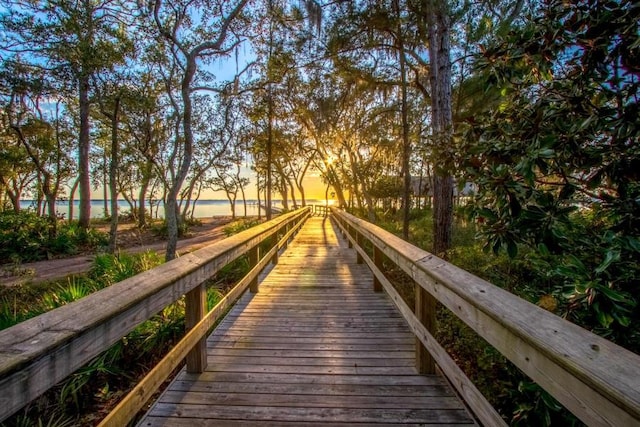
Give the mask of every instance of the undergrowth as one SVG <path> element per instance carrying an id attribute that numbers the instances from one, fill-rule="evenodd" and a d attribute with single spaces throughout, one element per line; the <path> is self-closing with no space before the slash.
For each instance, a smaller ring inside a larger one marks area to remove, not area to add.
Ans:
<path id="1" fill-rule="evenodd" d="M 460 367 L 509 424 L 516 426 L 576 426 L 582 424 L 543 389 L 533 382 L 496 350 L 447 309 L 438 304 L 436 340 L 445 348 Z M 519 259 L 511 259 L 505 254 L 486 253 L 476 238 L 476 227 L 459 212 L 455 218 L 452 249 L 447 253 L 450 262 L 533 303 L 541 305 L 552 291 L 552 286 L 544 276 L 535 270 L 525 250 Z M 433 220 L 430 210 L 422 211 L 412 211 L 409 242 L 428 251 L 432 246 L 432 234 Z M 397 267 L 385 260 L 384 271 L 408 305 L 414 307 L 414 282 Z M 396 215 L 379 214 L 377 225 L 397 235 L 401 235 L 401 219 Z"/>
<path id="2" fill-rule="evenodd" d="M 41 216 L 31 210 L 25 210 L 17 213 L 12 211 L 0 211 L 0 263 L 5 264 L 10 263 L 17 264 L 55 258 L 61 256 L 90 251 L 108 244 L 108 234 L 92 229 L 86 230 L 80 227 L 77 222 L 68 222 Z"/>
<path id="3" fill-rule="evenodd" d="M 1 426 L 38 426 L 61 427 L 95 424 L 133 387 L 184 334 L 184 297 L 167 307 L 147 321 L 139 325 L 130 333 L 51 390 L 5 421 Z M 37 287 L 22 286 L 18 288 L 2 290 L 2 311 L 0 315 L 0 326 L 4 328 L 77 300 L 97 291 L 162 263 L 162 257 L 152 251 L 136 255 L 122 254 L 97 256 L 88 275 Z M 217 287 L 210 287 L 207 298 L 209 309 L 220 300 L 222 294 Z M 230 266 L 223 273 L 234 277 L 243 270 L 242 262 Z M 219 277 L 220 284 L 225 281 Z"/>

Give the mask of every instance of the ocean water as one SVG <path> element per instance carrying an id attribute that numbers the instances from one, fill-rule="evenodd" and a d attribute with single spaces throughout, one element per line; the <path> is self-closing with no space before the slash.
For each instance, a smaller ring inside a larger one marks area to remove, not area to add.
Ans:
<path id="1" fill-rule="evenodd" d="M 199 218 L 221 216 L 231 216 L 231 209 L 228 200 L 217 199 L 215 200 L 200 200 L 196 202 L 194 213 L 194 217 Z M 94 218 L 100 218 L 105 216 L 104 205 L 104 200 L 100 199 L 95 199 L 91 201 L 91 216 Z M 56 212 L 65 218 L 69 218 L 69 210 L 68 201 L 58 201 L 56 204 Z M 258 211 L 257 200 L 247 200 L 247 216 L 258 216 Z M 161 202 L 159 206 L 153 205 L 152 214 L 154 218 L 164 218 L 164 207 Z M 131 210 L 129 204 L 124 200 L 118 200 L 118 205 L 119 213 L 122 214 Z M 241 199 L 235 203 L 236 209 L 236 216 L 240 217 L 244 216 L 244 205 Z M 30 208 L 35 209 L 36 205 L 35 201 L 28 200 L 24 200 L 20 202 L 22 209 Z M 79 200 L 74 200 L 73 217 L 77 220 L 79 213 Z M 272 205 L 276 208 L 281 207 L 281 200 L 274 200 Z M 320 203 L 316 200 L 307 200 L 308 204 Z M 147 202 L 147 210 L 150 206 Z"/>

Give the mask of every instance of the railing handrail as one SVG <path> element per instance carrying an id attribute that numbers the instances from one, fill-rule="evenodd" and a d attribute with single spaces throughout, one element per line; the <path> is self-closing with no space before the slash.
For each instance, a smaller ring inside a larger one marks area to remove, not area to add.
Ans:
<path id="1" fill-rule="evenodd" d="M 589 425 L 631 426 L 640 424 L 640 356 L 559 317 L 425 251 L 374 225 L 334 208 L 332 212 L 360 254 L 366 255 L 358 243 L 364 238 L 402 269 L 420 286 L 456 315 L 585 423 Z M 429 339 L 419 336 L 425 346 L 430 346 Z M 446 376 L 446 367 L 440 366 Z M 410 317 L 403 311 L 405 318 Z M 411 323 L 416 320 L 406 319 Z"/>
<path id="2" fill-rule="evenodd" d="M 303 208 L 266 222 L 113 285 L 79 300 L 15 325 L 0 332 L 0 422 L 65 378 L 123 337 L 137 326 L 197 287 L 217 273 L 221 268 L 257 247 L 262 242 L 294 222 L 300 222 L 309 215 L 310 208 Z"/>

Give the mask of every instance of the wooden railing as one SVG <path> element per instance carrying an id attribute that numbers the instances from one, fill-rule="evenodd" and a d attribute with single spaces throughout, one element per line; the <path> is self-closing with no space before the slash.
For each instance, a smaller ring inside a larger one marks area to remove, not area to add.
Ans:
<path id="1" fill-rule="evenodd" d="M 325 205 L 313 205 L 313 214 L 316 215 L 328 215 L 329 211 L 329 206 Z"/>
<path id="2" fill-rule="evenodd" d="M 279 217 L 231 237 L 118 283 L 75 302 L 36 317 L 0 332 L 0 422 L 62 380 L 122 338 L 137 326 L 186 294 L 186 322 L 188 333 L 133 391 L 118 406 L 104 421 L 102 425 L 123 426 L 132 418 L 169 374 L 186 357 L 188 371 L 200 373 L 206 366 L 205 335 L 220 316 L 248 288 L 257 293 L 257 275 L 270 262 L 277 262 L 278 250 L 284 247 L 310 214 L 309 207 Z M 226 265 L 247 254 L 252 270 L 207 314 L 205 283 Z M 259 245 L 268 240 L 272 242 L 271 248 L 262 256 L 259 252 Z"/>
<path id="3" fill-rule="evenodd" d="M 385 289 L 407 321 L 420 343 L 428 352 L 418 349 L 417 364 L 420 371 L 431 371 L 436 364 L 455 388 L 482 424 L 490 426 L 505 425 L 501 418 L 447 353 L 433 337 L 435 325 L 435 301 L 440 302 L 585 423 L 592 426 L 640 426 L 640 356 L 573 324 L 475 276 L 365 221 L 333 208 L 332 216 L 357 252 L 359 261 L 366 262 L 375 275 L 374 290 Z M 410 309 L 382 272 L 383 254 L 415 281 L 416 309 Z M 366 240 L 373 249 L 372 259 L 363 248 Z"/>

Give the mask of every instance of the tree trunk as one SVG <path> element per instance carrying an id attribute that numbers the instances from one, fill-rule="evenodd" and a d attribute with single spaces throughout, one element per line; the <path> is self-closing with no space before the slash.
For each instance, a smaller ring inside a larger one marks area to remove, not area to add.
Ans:
<path id="1" fill-rule="evenodd" d="M 110 170 L 111 166 L 107 166 L 108 162 L 107 161 L 107 154 L 106 149 L 103 152 L 103 181 L 102 179 L 103 187 L 103 204 L 104 216 L 105 218 L 109 217 L 109 194 L 108 196 L 109 190 L 108 186 L 106 184 L 110 178 Z"/>
<path id="2" fill-rule="evenodd" d="M 256 183 L 257 189 L 257 197 L 258 215 L 258 220 L 262 219 L 261 218 L 261 204 L 260 191 L 260 187 L 259 178 L 257 178 L 257 185 Z"/>
<path id="3" fill-rule="evenodd" d="M 281 186 L 279 186 L 282 199 L 282 204 L 284 211 L 288 211 L 289 209 L 288 196 L 288 187 L 286 183 L 286 181 L 283 177 Z"/>
<path id="4" fill-rule="evenodd" d="M 109 188 L 111 209 L 111 213 L 109 247 L 109 253 L 116 253 L 117 247 L 118 211 L 118 202 L 117 175 L 119 164 L 118 130 L 119 122 L 120 98 L 116 96 L 111 122 L 112 127 L 111 132 L 111 156 L 109 168 Z M 141 204 L 144 204 L 144 199 L 141 199 Z"/>
<path id="5" fill-rule="evenodd" d="M 12 191 L 8 188 L 7 187 L 6 192 L 10 199 L 13 207 L 13 211 L 18 214 L 21 210 L 20 203 L 21 196 L 19 191 Z"/>
<path id="6" fill-rule="evenodd" d="M 70 223 L 73 219 L 74 207 L 75 193 L 79 185 L 80 178 L 78 177 L 74 182 L 74 183 L 71 189 L 69 197 L 69 216 L 68 220 Z"/>
<path id="7" fill-rule="evenodd" d="M 327 170 L 326 174 L 326 178 L 329 185 L 333 187 L 336 193 L 338 199 L 339 207 L 344 208 L 346 205 L 346 200 L 344 196 L 344 190 L 342 184 L 337 175 L 334 169 L 329 164 L 325 163 L 325 166 Z"/>
<path id="8" fill-rule="evenodd" d="M 430 10 L 427 15 L 429 22 L 429 55 L 431 63 L 431 74 L 430 79 L 431 91 L 432 123 L 436 154 L 434 175 L 433 202 L 434 207 L 433 216 L 434 220 L 433 237 L 434 244 L 433 251 L 437 256 L 446 256 L 446 251 L 451 247 L 451 234 L 453 222 L 453 179 L 451 173 L 453 162 L 451 157 L 452 131 L 451 79 L 450 40 L 450 20 L 446 0 L 432 0 Z"/>
<path id="9" fill-rule="evenodd" d="M 247 203 L 245 191 L 243 185 L 238 186 L 240 187 L 241 195 L 243 200 L 244 214 L 245 219 L 247 216 Z"/>
<path id="10" fill-rule="evenodd" d="M 184 77 L 182 81 L 181 92 L 183 107 L 182 123 L 184 132 L 183 155 L 181 163 L 177 174 L 167 196 L 166 216 L 168 237 L 165 258 L 167 262 L 176 258 L 179 224 L 179 216 L 177 200 L 179 192 L 190 168 L 193 152 L 192 108 L 192 102 L 190 97 L 191 91 L 191 83 L 196 71 L 196 56 L 188 56 L 187 65 Z M 179 143 L 178 137 L 175 144 Z"/>
<path id="11" fill-rule="evenodd" d="M 139 191 L 139 195 L 140 205 L 139 205 L 137 218 L 138 224 L 138 228 L 142 229 L 147 225 L 146 218 L 146 207 L 145 202 L 146 196 L 149 186 L 151 180 L 152 168 L 153 167 L 152 163 L 147 161 L 144 165 L 142 171 L 142 178 Z M 150 203 L 150 207 L 152 206 Z"/>
<path id="12" fill-rule="evenodd" d="M 271 169 L 272 165 L 273 149 L 273 104 L 271 90 L 271 83 L 269 83 L 268 106 L 267 148 L 266 183 L 265 193 L 266 215 L 266 220 L 272 220 L 272 173 Z"/>
<path id="13" fill-rule="evenodd" d="M 292 199 L 293 207 L 294 211 L 296 209 L 298 209 L 298 203 L 296 197 L 295 191 L 295 187 L 293 183 L 292 183 L 290 179 L 287 180 L 289 185 Z"/>
<path id="14" fill-rule="evenodd" d="M 88 229 L 90 225 L 91 211 L 91 195 L 90 172 L 90 160 L 89 156 L 90 148 L 90 128 L 89 117 L 90 113 L 89 90 L 89 75 L 82 71 L 79 80 L 79 102 L 80 124 L 79 134 L 78 153 L 79 187 L 79 196 L 80 200 L 79 207 L 79 226 L 83 229 Z"/>
<path id="15" fill-rule="evenodd" d="M 409 137 L 408 110 L 407 101 L 407 87 L 406 68 L 404 52 L 404 43 L 400 18 L 400 8 L 397 0 L 394 0 L 394 8 L 398 19 L 397 38 L 397 48 L 399 57 L 399 61 L 401 80 L 401 112 L 402 134 L 402 167 L 404 176 L 402 204 L 403 204 L 403 218 L 402 235 L 405 240 L 408 240 L 409 235 L 410 202 L 411 182 L 410 165 L 411 149 L 411 145 Z"/>

